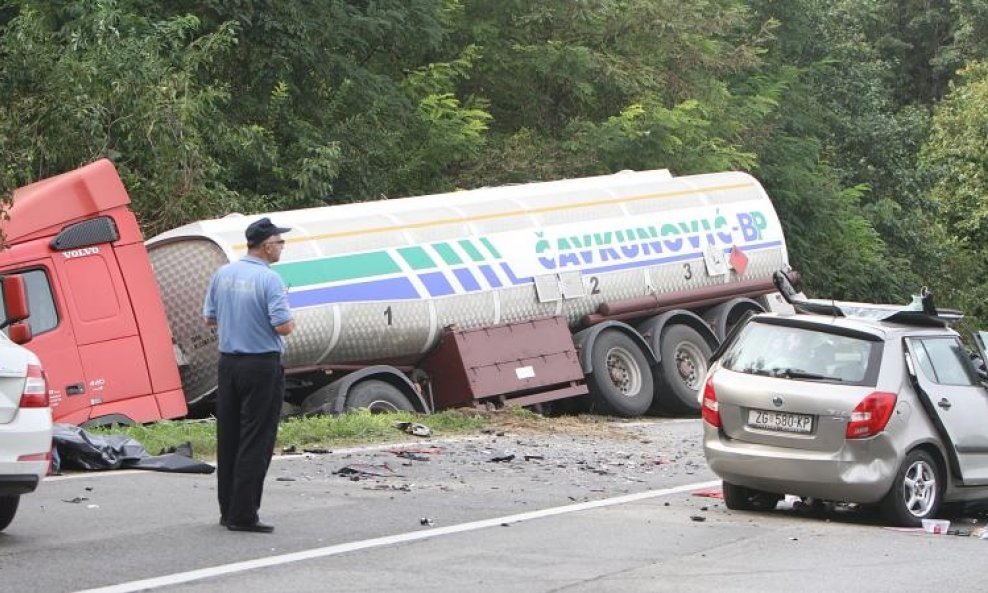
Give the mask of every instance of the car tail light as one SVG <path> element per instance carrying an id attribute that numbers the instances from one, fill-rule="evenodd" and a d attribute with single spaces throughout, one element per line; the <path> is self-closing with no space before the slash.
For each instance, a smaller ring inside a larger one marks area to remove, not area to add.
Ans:
<path id="1" fill-rule="evenodd" d="M 27 364 L 27 374 L 20 402 L 20 408 L 36 408 L 49 406 L 49 401 L 46 378 L 40 365 Z"/>
<path id="2" fill-rule="evenodd" d="M 721 421 L 719 413 L 719 407 L 713 384 L 713 375 L 711 375 L 706 382 L 704 387 L 701 406 L 701 413 L 703 420 L 713 427 L 717 428 L 721 428 Z"/>
<path id="3" fill-rule="evenodd" d="M 865 397 L 852 411 L 850 420 L 846 428 L 846 438 L 853 439 L 870 437 L 882 432 L 885 428 L 895 407 L 897 398 L 896 394 L 885 392 L 873 392 Z"/>

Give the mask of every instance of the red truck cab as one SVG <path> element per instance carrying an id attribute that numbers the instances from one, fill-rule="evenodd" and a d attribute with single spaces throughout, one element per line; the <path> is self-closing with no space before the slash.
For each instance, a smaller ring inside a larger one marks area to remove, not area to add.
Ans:
<path id="1" fill-rule="evenodd" d="M 14 337 L 41 358 L 47 372 L 51 405 L 55 421 L 74 424 L 141 423 L 184 416 L 187 410 L 165 312 L 136 218 L 128 206 L 131 201 L 111 162 L 102 160 L 73 171 L 15 190 L 8 220 L 0 221 L 6 244 L 0 252 L 0 274 L 18 274 L 24 278 L 31 313 L 27 330 Z"/>

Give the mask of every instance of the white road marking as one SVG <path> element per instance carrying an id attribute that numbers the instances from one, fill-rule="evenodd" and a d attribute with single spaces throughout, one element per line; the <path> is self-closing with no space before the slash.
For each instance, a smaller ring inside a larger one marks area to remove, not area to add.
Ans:
<path id="1" fill-rule="evenodd" d="M 311 549 L 303 551 L 244 561 L 134 581 L 76 592 L 81 593 L 128 593 L 156 589 L 221 576 L 319 558 L 323 558 L 356 551 L 427 539 L 553 516 L 612 506 L 714 487 L 720 484 L 719 480 L 682 485 L 675 487 L 568 505 L 495 518 L 430 529 Z"/>

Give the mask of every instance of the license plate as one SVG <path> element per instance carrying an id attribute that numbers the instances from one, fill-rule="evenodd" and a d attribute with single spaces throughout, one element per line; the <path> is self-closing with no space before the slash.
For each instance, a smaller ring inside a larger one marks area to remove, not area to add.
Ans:
<path id="1" fill-rule="evenodd" d="M 794 433 L 810 433 L 812 430 L 812 422 L 813 416 L 809 415 L 784 412 L 752 409 L 748 411 L 748 426 L 775 431 Z"/>

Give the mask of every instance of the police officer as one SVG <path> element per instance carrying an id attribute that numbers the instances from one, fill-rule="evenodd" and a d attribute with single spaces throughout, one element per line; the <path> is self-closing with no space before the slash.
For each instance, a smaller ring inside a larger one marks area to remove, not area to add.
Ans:
<path id="1" fill-rule="evenodd" d="M 245 256 L 220 268 L 213 277 L 204 302 L 203 313 L 207 325 L 217 328 L 220 352 L 216 409 L 217 425 L 217 468 L 220 523 L 232 531 L 271 533 L 275 527 L 260 521 L 258 517 L 264 481 L 273 451 L 284 393 L 284 375 L 281 358 L 284 349 L 283 338 L 292 332 L 294 324 L 281 277 L 269 267 L 279 260 L 285 243 L 281 235 L 291 229 L 277 226 L 266 217 L 249 224 L 245 232 L 248 250 Z"/>

